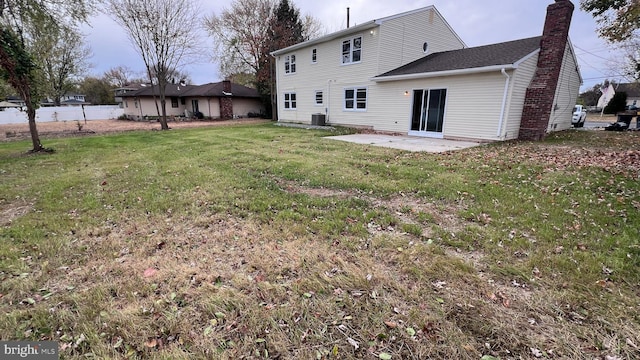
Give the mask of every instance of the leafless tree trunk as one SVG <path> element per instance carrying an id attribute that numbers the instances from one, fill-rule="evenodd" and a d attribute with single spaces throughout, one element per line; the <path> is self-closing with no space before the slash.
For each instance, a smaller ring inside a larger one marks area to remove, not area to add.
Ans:
<path id="1" fill-rule="evenodd" d="M 199 8 L 194 0 L 108 0 L 109 11 L 114 20 L 125 29 L 131 42 L 142 57 L 152 84 L 157 84 L 161 110 L 160 123 L 163 130 L 169 129 L 166 117 L 166 86 L 169 82 L 169 77 L 189 58 L 195 55 L 197 44 L 196 30 L 200 27 L 200 13 Z"/>

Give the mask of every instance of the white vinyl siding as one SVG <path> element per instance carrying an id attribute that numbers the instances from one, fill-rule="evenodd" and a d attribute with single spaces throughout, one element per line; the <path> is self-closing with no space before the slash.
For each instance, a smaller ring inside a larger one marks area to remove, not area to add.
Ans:
<path id="1" fill-rule="evenodd" d="M 530 84 L 536 70 L 538 58 L 538 53 L 530 58 L 521 63 L 518 68 L 512 76 L 508 101 L 511 106 L 506 109 L 505 118 L 505 126 L 503 130 L 504 140 L 517 139 L 519 131 L 527 88 Z"/>
<path id="2" fill-rule="evenodd" d="M 418 59 L 424 57 L 423 45 L 428 42 L 428 53 L 431 53 L 463 48 L 464 44 L 452 31 L 447 23 L 435 9 L 429 8 L 422 11 L 389 20 L 382 23 L 379 36 L 380 42 L 378 49 L 378 75 Z"/>
<path id="3" fill-rule="evenodd" d="M 369 94 L 368 123 L 376 130 L 403 133 L 409 132 L 412 113 L 412 98 L 414 89 L 447 89 L 446 98 L 446 103 L 442 133 L 444 138 L 462 138 L 496 140 L 501 107 L 504 90 L 505 78 L 498 70 L 494 72 L 411 80 L 403 81 L 383 82 L 374 87 L 369 87 Z"/>
<path id="4" fill-rule="evenodd" d="M 556 131 L 565 130 L 571 127 L 571 123 L 572 113 L 579 93 L 580 79 L 576 70 L 577 66 L 571 44 L 568 42 L 566 46 L 554 100 L 554 106 L 551 112 L 548 128 L 548 131 Z"/>
<path id="5" fill-rule="evenodd" d="M 349 125 L 369 127 L 379 127 L 378 122 L 371 119 L 374 103 L 381 100 L 377 89 L 378 85 L 369 79 L 381 74 L 379 62 L 387 58 L 398 59 L 403 51 L 404 63 L 408 61 L 406 48 L 414 48 L 418 55 L 412 55 L 414 60 L 425 55 L 421 49 L 425 41 L 429 43 L 430 52 L 457 49 L 462 47 L 462 43 L 452 31 L 440 17 L 439 13 L 428 8 L 382 21 L 380 25 L 374 25 L 361 30 L 354 26 L 351 35 L 339 36 L 323 42 L 314 43 L 276 56 L 277 67 L 276 82 L 278 98 L 278 122 L 310 123 L 312 115 L 318 112 L 315 96 L 315 91 L 323 91 L 323 105 L 326 109 L 326 119 L 328 123 L 336 125 Z M 367 111 L 344 111 L 344 90 L 348 87 L 367 87 Z M 352 65 L 342 64 L 342 43 L 346 40 L 351 40 L 357 37 L 361 38 L 360 63 Z M 406 132 L 409 124 L 400 124 L 407 120 L 402 113 L 396 113 L 383 120 L 384 127 L 396 127 L 401 132 Z M 282 93 L 294 90 L 297 94 L 297 111 L 285 111 Z M 297 76 L 285 74 L 284 67 L 285 57 L 296 54 Z M 397 28 L 407 23 L 405 39 L 415 39 L 415 45 L 403 44 L 398 38 L 402 39 L 402 32 L 397 34 Z M 313 49 L 316 49 L 317 63 L 312 62 Z M 412 30 L 408 24 L 423 23 Z M 396 35 L 390 39 L 387 33 L 391 31 Z M 410 16 L 410 23 L 401 19 Z M 391 70 L 394 66 L 386 64 L 387 70 Z M 428 22 L 433 12 L 432 25 Z M 451 44 L 449 49 L 444 48 L 447 43 Z M 410 108 L 410 102 L 403 111 Z M 417 16 L 423 20 L 412 19 Z M 299 74 L 305 74 L 301 79 Z"/>

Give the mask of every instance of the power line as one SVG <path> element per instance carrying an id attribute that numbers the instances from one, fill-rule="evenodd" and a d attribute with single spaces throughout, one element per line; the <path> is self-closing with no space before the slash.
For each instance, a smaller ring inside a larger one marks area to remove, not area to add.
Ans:
<path id="1" fill-rule="evenodd" d="M 594 54 L 593 53 L 581 48 L 574 44 L 574 47 L 585 53 L 601 59 L 609 61 L 610 59 L 605 58 L 601 56 Z"/>

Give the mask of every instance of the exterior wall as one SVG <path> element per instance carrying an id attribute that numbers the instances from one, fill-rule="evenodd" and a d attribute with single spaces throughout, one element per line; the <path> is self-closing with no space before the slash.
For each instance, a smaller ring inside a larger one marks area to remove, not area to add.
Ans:
<path id="1" fill-rule="evenodd" d="M 495 72 L 401 81 L 383 82 L 371 87 L 372 103 L 371 111 L 359 118 L 357 123 L 343 123 L 347 125 L 372 126 L 375 130 L 405 133 L 409 132 L 411 120 L 413 89 L 447 89 L 445 111 L 443 127 L 443 138 L 464 138 L 486 140 L 498 140 L 498 129 L 504 91 L 505 77 L 499 72 Z"/>
<path id="2" fill-rule="evenodd" d="M 538 53 L 521 63 L 514 73 L 510 83 L 509 98 L 508 102 L 509 106 L 506 110 L 506 123 L 502 135 L 504 140 L 509 140 L 518 138 L 526 91 L 531 82 L 536 70 L 536 66 L 538 61 Z"/>
<path id="3" fill-rule="evenodd" d="M 264 112 L 264 109 L 260 100 L 256 99 L 238 98 L 233 98 L 233 117 L 247 117 L 249 113 L 256 114 L 260 114 Z"/>
<path id="4" fill-rule="evenodd" d="M 290 74 L 284 74 L 284 61 L 286 54 L 276 57 L 277 73 L 277 96 L 279 121 L 292 122 L 310 123 L 312 114 L 325 113 L 330 123 L 333 114 L 342 113 L 342 89 L 338 95 L 338 90 L 345 86 L 360 85 L 368 85 L 372 83 L 367 80 L 377 74 L 377 55 L 378 33 L 362 32 L 350 36 L 300 49 L 288 54 L 296 56 L 296 73 Z M 361 62 L 352 64 L 341 64 L 341 46 L 343 40 L 352 38 L 362 36 L 362 45 Z M 284 109 L 284 92 L 296 93 L 297 110 L 290 110 Z M 315 106 L 315 91 L 323 91 L 324 101 L 322 106 Z M 314 47 L 317 51 L 317 63 L 311 63 L 311 52 Z"/>
<path id="5" fill-rule="evenodd" d="M 369 93 L 367 111 L 348 111 L 344 109 L 344 89 L 348 87 L 365 87 L 372 88 L 377 85 L 369 79 L 386 71 L 424 56 L 422 45 L 426 40 L 430 45 L 430 51 L 439 51 L 462 48 L 463 44 L 437 12 L 430 7 L 422 11 L 388 18 L 380 25 L 325 42 L 311 45 L 276 56 L 276 65 L 277 101 L 279 122 L 311 123 L 312 114 L 325 113 L 327 123 L 332 124 L 361 122 L 361 118 L 372 111 L 369 106 L 375 98 Z M 362 36 L 362 50 L 360 63 L 342 64 L 342 41 Z M 285 74 L 284 63 L 286 55 L 296 55 L 296 73 Z M 296 93 L 297 110 L 284 108 L 284 93 Z M 323 91 L 323 105 L 315 105 L 315 91 Z M 317 62 L 312 64 L 312 49 L 316 49 Z"/>
<path id="6" fill-rule="evenodd" d="M 153 98 L 143 98 L 125 97 L 123 104 L 124 115 L 136 118 L 146 116 L 158 116 L 158 111 Z M 183 116 L 185 107 L 181 103 L 179 98 L 178 100 L 178 107 L 174 109 L 171 105 L 171 98 L 167 98 L 166 103 L 166 110 L 167 116 Z M 158 100 L 158 106 L 160 106 L 159 99 Z M 136 108 L 136 102 L 138 103 Z"/>
<path id="7" fill-rule="evenodd" d="M 566 48 L 554 101 L 554 108 L 551 113 L 547 130 L 549 132 L 569 129 L 571 126 L 571 121 L 574 107 L 576 103 L 581 83 L 578 66 L 575 60 L 574 50 L 568 41 Z"/>
<path id="8" fill-rule="evenodd" d="M 463 48 L 464 44 L 451 29 L 442 16 L 433 8 L 428 8 L 422 11 L 392 18 L 383 22 L 379 29 L 379 56 L 377 74 L 381 74 L 416 60 L 432 53 Z M 428 45 L 427 54 L 423 50 L 423 45 L 426 41 Z"/>
<path id="9" fill-rule="evenodd" d="M 185 107 L 190 113 L 193 111 L 192 104 L 192 100 L 197 99 L 199 111 L 203 113 L 204 117 L 208 118 L 212 118 L 216 119 L 221 117 L 220 112 L 220 105 L 219 98 L 215 97 L 206 97 L 208 98 L 200 97 L 195 98 L 185 98 Z"/>
<path id="10" fill-rule="evenodd" d="M 192 113 L 192 100 L 197 99 L 199 111 L 203 113 L 204 117 L 216 119 L 221 118 L 220 109 L 220 102 L 218 97 L 193 97 L 189 98 L 178 98 L 178 108 L 172 108 L 170 97 L 167 101 L 167 116 L 185 116 L 185 109 Z M 137 118 L 144 116 L 157 116 L 155 104 L 153 100 L 143 98 L 137 109 L 134 103 L 136 99 L 132 97 L 125 97 L 127 107 L 123 106 L 124 114 L 130 117 Z M 258 114 L 264 112 L 263 107 L 259 99 L 247 98 L 232 98 L 233 110 L 233 117 L 247 117 L 247 113 L 254 113 Z M 184 99 L 186 104 L 182 105 L 181 99 Z"/>

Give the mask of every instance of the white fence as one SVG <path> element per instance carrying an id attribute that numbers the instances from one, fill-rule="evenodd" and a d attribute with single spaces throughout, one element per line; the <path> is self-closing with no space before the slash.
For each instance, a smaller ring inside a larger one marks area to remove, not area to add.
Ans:
<path id="1" fill-rule="evenodd" d="M 37 109 L 36 114 L 36 122 L 66 121 L 81 121 L 115 119 L 123 114 L 123 109 L 116 105 L 92 105 L 90 106 L 84 106 L 84 115 L 82 106 L 45 107 Z M 8 108 L 0 112 L 0 124 L 4 124 L 27 123 L 27 113 L 14 108 Z"/>

